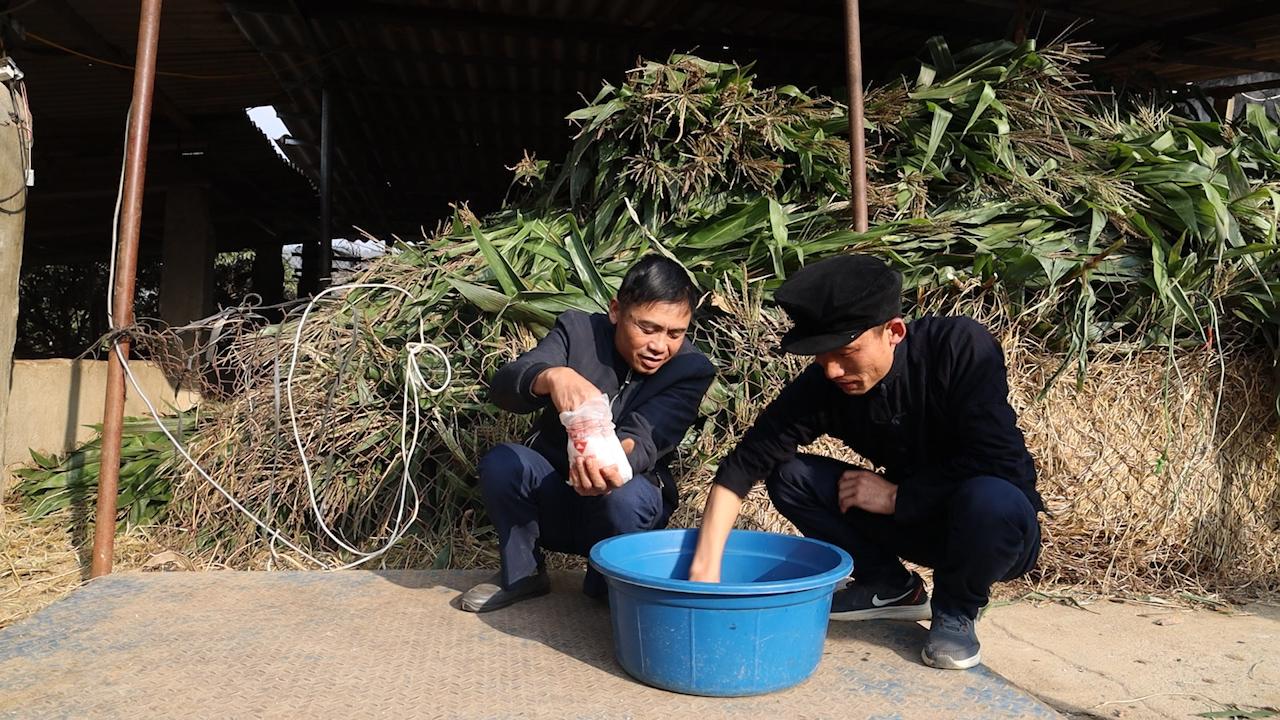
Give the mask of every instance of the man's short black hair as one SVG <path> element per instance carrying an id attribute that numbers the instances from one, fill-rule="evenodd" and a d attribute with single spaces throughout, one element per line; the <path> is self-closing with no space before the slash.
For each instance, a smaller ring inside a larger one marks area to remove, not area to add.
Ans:
<path id="1" fill-rule="evenodd" d="M 631 267 L 624 277 L 616 296 L 619 305 L 626 307 L 642 305 L 658 302 L 687 304 L 692 313 L 698 304 L 698 292 L 686 270 L 677 262 L 658 254 L 647 254 Z"/>

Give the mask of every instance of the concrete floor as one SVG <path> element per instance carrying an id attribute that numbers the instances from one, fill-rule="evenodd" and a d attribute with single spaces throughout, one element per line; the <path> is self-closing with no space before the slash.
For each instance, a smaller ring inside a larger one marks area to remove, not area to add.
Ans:
<path id="1" fill-rule="evenodd" d="M 991 608 L 978 626 L 986 666 L 1070 716 L 1154 720 L 1186 718 L 1231 707 L 1280 709 L 1280 606 L 1256 603 L 1231 614 L 1158 605 L 1099 601 L 1080 609 L 1057 604 L 1035 605 L 1024 603 Z"/>
<path id="2" fill-rule="evenodd" d="M 925 630 L 915 623 L 839 623 L 831 625 L 821 665 L 811 678 L 793 689 L 755 698 L 717 699 L 680 695 L 643 686 L 626 675 L 613 659 L 608 609 L 589 602 L 577 592 L 580 575 L 557 574 L 554 593 L 496 613 L 474 616 L 454 609 L 458 593 L 488 573 L 453 571 L 314 573 L 137 573 L 116 575 L 95 581 L 30 618 L 0 632 L 0 717 L 43 718 L 255 717 L 626 718 L 747 717 L 808 718 L 1053 718 L 1057 712 L 988 667 L 954 673 L 928 669 L 918 661 Z"/>

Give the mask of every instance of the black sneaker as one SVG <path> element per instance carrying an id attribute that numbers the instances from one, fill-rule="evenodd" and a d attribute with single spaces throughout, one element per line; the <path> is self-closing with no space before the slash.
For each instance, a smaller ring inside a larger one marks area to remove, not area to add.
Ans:
<path id="1" fill-rule="evenodd" d="M 974 620 L 961 613 L 937 609 L 933 615 L 927 641 L 922 651 L 922 659 L 925 664 L 934 668 L 959 670 L 971 668 L 980 664 L 980 644 L 976 636 Z"/>
<path id="2" fill-rule="evenodd" d="M 921 577 L 913 572 L 905 585 L 880 582 L 852 582 L 843 589 L 836 591 L 833 596 L 830 617 L 835 620 L 855 621 L 876 619 L 925 620 L 931 617 L 930 601 Z"/>
<path id="3" fill-rule="evenodd" d="M 550 590 L 550 581 L 545 569 L 513 583 L 511 588 L 505 589 L 501 587 L 501 572 L 497 573 L 486 581 L 475 586 L 462 595 L 460 605 L 463 611 L 476 613 L 487 612 L 503 608 L 520 601 L 548 594 Z"/>

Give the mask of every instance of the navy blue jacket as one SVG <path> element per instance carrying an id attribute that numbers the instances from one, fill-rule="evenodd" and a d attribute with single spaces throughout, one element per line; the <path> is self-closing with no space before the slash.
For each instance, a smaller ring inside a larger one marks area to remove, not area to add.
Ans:
<path id="1" fill-rule="evenodd" d="M 1036 473 L 1008 399 L 1008 381 L 1001 347 L 984 327 L 969 318 L 923 318 L 909 324 L 907 335 L 896 348 L 889 375 L 863 396 L 846 395 L 826 377 L 820 366 L 812 365 L 795 378 L 761 414 L 738 446 L 722 461 L 714 481 L 744 497 L 754 483 L 767 477 L 779 464 L 794 457 L 798 447 L 829 434 L 884 470 L 886 479 L 898 485 L 895 518 L 904 523 L 919 522 L 937 513 L 960 481 L 985 474 L 1001 478 L 1019 487 L 1038 511 L 1044 506 L 1035 488 Z"/>
<path id="2" fill-rule="evenodd" d="M 628 456 L 634 475 L 643 475 L 662 489 L 664 499 L 673 509 L 678 503 L 678 492 L 668 467 L 677 447 L 697 417 L 702 397 L 715 377 L 712 363 L 686 339 L 675 356 L 650 376 L 634 372 L 615 349 L 615 328 L 606 315 L 571 311 L 560 314 L 554 328 L 531 350 L 497 370 L 490 384 L 490 400 L 499 408 L 519 414 L 541 411 L 528 446 L 542 454 L 563 477 L 568 475 L 567 436 L 550 397 L 533 394 L 533 382 L 543 370 L 564 365 L 578 372 L 610 398 L 618 438 L 635 440 L 635 446 Z"/>

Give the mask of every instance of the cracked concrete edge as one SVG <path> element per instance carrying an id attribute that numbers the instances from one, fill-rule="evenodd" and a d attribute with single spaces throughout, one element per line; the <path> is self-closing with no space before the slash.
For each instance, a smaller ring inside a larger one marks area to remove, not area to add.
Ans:
<path id="1" fill-rule="evenodd" d="M 1191 716 L 1232 706 L 1272 708 L 1280 704 L 1280 664 L 1272 651 L 1280 635 L 1280 606 L 1253 603 L 1238 615 L 1173 607 L 1156 609 L 1142 605 L 1102 602 L 1091 605 L 1089 612 L 1057 604 L 1018 603 L 997 608 L 987 613 L 978 627 L 986 665 L 1068 717 L 1137 720 Z"/>

